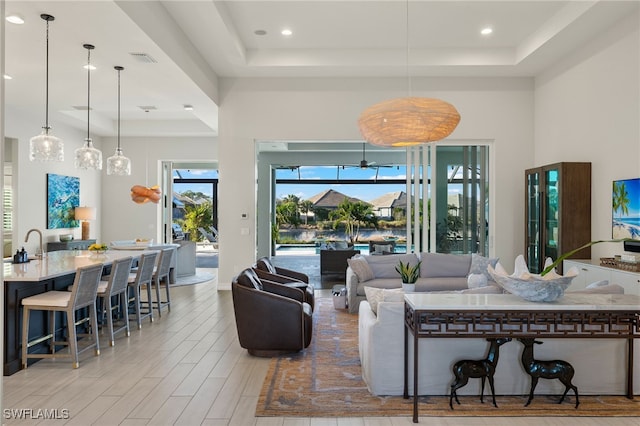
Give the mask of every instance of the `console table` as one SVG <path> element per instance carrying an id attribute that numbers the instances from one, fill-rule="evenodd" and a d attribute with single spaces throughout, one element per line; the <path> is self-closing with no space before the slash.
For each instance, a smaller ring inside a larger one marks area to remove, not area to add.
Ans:
<path id="1" fill-rule="evenodd" d="M 445 294 L 413 293 L 404 295 L 405 328 L 404 335 L 404 398 L 409 399 L 408 386 L 409 369 L 408 354 L 409 333 L 413 334 L 413 422 L 418 423 L 418 338 L 457 338 L 461 337 L 476 338 L 503 337 L 562 338 L 619 338 L 627 340 L 627 397 L 633 399 L 633 338 L 640 338 L 640 297 L 636 295 L 614 294 L 566 294 L 555 302 L 545 303 L 530 302 L 510 294 Z"/>

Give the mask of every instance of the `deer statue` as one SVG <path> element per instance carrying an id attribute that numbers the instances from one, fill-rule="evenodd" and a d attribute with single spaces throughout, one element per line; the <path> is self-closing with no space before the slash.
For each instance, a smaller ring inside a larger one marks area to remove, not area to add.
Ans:
<path id="1" fill-rule="evenodd" d="M 495 398 L 494 381 L 493 379 L 499 356 L 499 347 L 504 344 L 512 340 L 511 338 L 488 338 L 490 345 L 486 358 L 481 360 L 461 360 L 456 362 L 453 367 L 453 371 L 455 378 L 451 385 L 450 408 L 453 409 L 452 401 L 454 397 L 458 404 L 460 404 L 456 391 L 468 383 L 469 378 L 482 378 L 480 400 L 483 404 L 483 398 L 485 383 L 485 379 L 488 379 L 492 395 L 493 405 L 497 407 Z"/>
<path id="2" fill-rule="evenodd" d="M 528 400 L 525 405 L 525 407 L 529 405 L 533 398 L 534 390 L 537 384 L 539 378 L 552 379 L 559 379 L 566 388 L 558 403 L 561 405 L 570 388 L 574 391 L 576 398 L 575 408 L 578 408 L 579 402 L 578 391 L 576 386 L 571 383 L 575 372 L 573 366 L 566 361 L 560 360 L 543 361 L 534 359 L 534 353 L 533 349 L 534 345 L 544 343 L 533 338 L 519 338 L 520 342 L 525 346 L 521 358 L 524 369 L 531 377 L 531 386 Z"/>

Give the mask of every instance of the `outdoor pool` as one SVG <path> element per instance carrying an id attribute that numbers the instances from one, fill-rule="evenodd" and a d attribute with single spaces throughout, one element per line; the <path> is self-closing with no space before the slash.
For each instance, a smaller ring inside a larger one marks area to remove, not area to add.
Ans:
<path id="1" fill-rule="evenodd" d="M 319 248 L 314 245 L 316 244 L 282 244 L 277 246 L 276 251 L 276 255 L 314 255 L 319 254 Z M 355 244 L 353 248 L 360 250 L 361 254 L 369 254 L 369 248 L 368 244 Z M 400 253 L 406 253 L 406 244 L 398 244 L 396 247 L 395 252 Z"/>

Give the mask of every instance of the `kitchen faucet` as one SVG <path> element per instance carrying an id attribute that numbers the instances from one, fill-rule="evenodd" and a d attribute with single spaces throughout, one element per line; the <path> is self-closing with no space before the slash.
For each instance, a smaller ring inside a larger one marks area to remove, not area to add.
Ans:
<path id="1" fill-rule="evenodd" d="M 42 236 L 42 232 L 38 229 L 33 228 L 28 231 L 25 238 L 25 243 L 28 242 L 29 237 L 32 231 L 33 232 L 37 232 L 39 236 L 39 251 L 37 251 L 35 255 L 37 259 L 38 258 L 42 259 L 44 256 L 43 243 Z"/>

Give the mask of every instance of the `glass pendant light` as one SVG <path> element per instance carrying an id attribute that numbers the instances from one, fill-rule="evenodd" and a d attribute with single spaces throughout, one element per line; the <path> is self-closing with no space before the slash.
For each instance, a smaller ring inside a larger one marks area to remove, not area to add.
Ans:
<path id="1" fill-rule="evenodd" d="M 75 167 L 81 169 L 91 169 L 102 170 L 102 155 L 101 151 L 93 147 L 92 140 L 90 136 L 90 75 L 91 71 L 90 54 L 95 47 L 90 44 L 84 44 L 83 47 L 87 49 L 88 53 L 87 68 L 88 79 L 87 116 L 87 138 L 85 139 L 85 143 L 82 147 L 75 150 Z"/>
<path id="2" fill-rule="evenodd" d="M 120 96 L 120 73 L 124 68 L 121 66 L 115 66 L 114 69 L 117 70 L 118 76 L 118 101 L 117 124 L 117 147 L 115 151 L 115 154 L 107 159 L 107 175 L 118 175 L 123 176 L 131 174 L 131 163 L 130 159 L 123 155 L 120 143 L 120 109 L 121 105 Z"/>
<path id="3" fill-rule="evenodd" d="M 46 14 L 39 15 L 46 23 L 46 94 L 45 125 L 41 134 L 30 139 L 30 146 L 29 157 L 31 161 L 56 161 L 60 162 L 64 161 L 64 148 L 63 141 L 50 133 L 51 128 L 48 121 L 49 115 L 49 92 L 48 88 L 49 78 L 49 22 L 55 19 L 52 15 Z"/>

